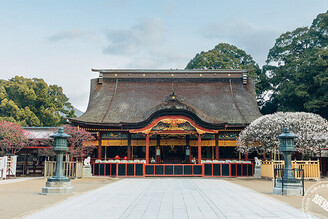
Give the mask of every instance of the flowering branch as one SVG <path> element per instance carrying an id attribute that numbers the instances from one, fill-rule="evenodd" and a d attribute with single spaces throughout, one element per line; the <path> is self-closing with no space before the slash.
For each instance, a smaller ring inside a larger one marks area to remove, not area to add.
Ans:
<path id="1" fill-rule="evenodd" d="M 265 153 L 270 153 L 279 148 L 279 139 L 276 137 L 283 132 L 284 127 L 289 127 L 294 134 L 298 136 L 295 141 L 295 146 L 298 151 L 304 154 L 312 156 L 318 155 L 322 149 L 326 148 L 328 144 L 328 121 L 317 114 L 301 112 L 279 112 L 277 113 L 263 116 L 254 121 L 245 129 L 241 132 L 238 138 L 238 145 L 237 150 L 243 153 L 261 149 Z"/>

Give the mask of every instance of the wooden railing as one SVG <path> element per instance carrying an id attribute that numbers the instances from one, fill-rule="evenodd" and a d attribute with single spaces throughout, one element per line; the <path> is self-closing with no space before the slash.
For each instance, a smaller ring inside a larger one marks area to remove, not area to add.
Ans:
<path id="1" fill-rule="evenodd" d="M 69 178 L 82 178 L 83 174 L 83 163 L 81 162 L 65 162 L 63 163 L 64 169 L 64 175 Z M 48 178 L 53 176 L 56 166 L 56 161 L 45 161 L 44 166 L 44 177 Z"/>
<path id="2" fill-rule="evenodd" d="M 319 161 L 298 161 L 294 160 L 296 161 L 292 161 L 292 168 L 296 168 L 303 169 L 304 171 L 304 179 L 307 179 L 320 180 L 320 166 Z M 277 169 L 284 168 L 284 161 L 261 161 L 261 177 L 264 178 L 274 178 L 274 169 Z M 295 177 L 300 179 L 299 172 Z M 280 177 L 282 176 L 278 176 L 276 177 Z"/>

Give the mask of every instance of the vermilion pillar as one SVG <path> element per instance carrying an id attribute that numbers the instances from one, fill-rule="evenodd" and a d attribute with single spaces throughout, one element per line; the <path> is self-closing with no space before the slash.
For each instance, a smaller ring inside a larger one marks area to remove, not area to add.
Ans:
<path id="1" fill-rule="evenodd" d="M 245 153 L 245 159 L 247 162 L 248 158 L 248 142 L 246 142 L 246 146 L 247 146 Z"/>
<path id="2" fill-rule="evenodd" d="M 219 133 L 215 134 L 215 159 L 218 160 L 219 158 L 219 149 L 218 138 L 218 134 Z"/>
<path id="3" fill-rule="evenodd" d="M 102 136 L 101 138 L 101 134 L 99 131 L 98 142 L 98 159 L 101 159 L 102 143 L 101 140 Z"/>
<path id="4" fill-rule="evenodd" d="M 149 134 L 147 134 L 146 137 L 146 164 L 149 164 Z"/>
<path id="5" fill-rule="evenodd" d="M 245 160 L 248 161 L 248 153 L 246 148 L 245 156 Z"/>
<path id="6" fill-rule="evenodd" d="M 198 138 L 198 164 L 201 164 L 201 136 L 199 133 Z"/>

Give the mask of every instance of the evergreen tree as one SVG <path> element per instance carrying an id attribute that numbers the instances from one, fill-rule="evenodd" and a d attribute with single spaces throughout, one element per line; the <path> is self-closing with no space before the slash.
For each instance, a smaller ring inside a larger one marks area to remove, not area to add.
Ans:
<path id="1" fill-rule="evenodd" d="M 64 114 L 68 117 L 74 117 L 74 110 L 72 106 L 68 101 L 68 99 L 63 92 L 62 88 L 56 85 L 52 85 L 48 86 L 44 80 L 35 78 L 31 79 L 17 76 L 7 81 L 3 80 L 0 81 L 0 121 L 3 120 L 17 123 L 23 126 L 58 126 L 65 122 L 60 114 Z"/>
<path id="2" fill-rule="evenodd" d="M 254 70 L 250 71 L 248 76 L 255 79 L 256 85 L 256 90 L 258 102 L 260 105 L 264 102 L 263 97 L 263 91 L 268 89 L 269 85 L 266 78 L 264 72 L 263 74 L 258 65 L 249 54 L 233 45 L 226 43 L 219 43 L 215 48 L 206 52 L 203 51 L 199 53 L 187 64 L 186 69 L 237 69 Z"/>
<path id="3" fill-rule="evenodd" d="M 271 86 L 267 89 L 272 92 L 271 98 L 267 101 L 262 109 L 263 113 L 270 113 L 278 111 L 304 111 L 317 113 L 325 118 L 328 118 L 328 28 L 328 12 L 317 15 L 310 27 L 297 28 L 296 30 L 282 34 L 276 41 L 275 45 L 269 52 L 266 64 L 262 69 L 265 71 Z"/>

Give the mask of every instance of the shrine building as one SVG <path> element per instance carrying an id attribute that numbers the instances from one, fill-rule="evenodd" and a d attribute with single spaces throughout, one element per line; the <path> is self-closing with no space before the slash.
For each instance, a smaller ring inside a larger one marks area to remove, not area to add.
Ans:
<path id="1" fill-rule="evenodd" d="M 86 112 L 80 117 L 69 119 L 71 124 L 95 134 L 96 141 L 84 143 L 98 146 L 92 161 L 94 175 L 117 176 L 244 176 L 253 175 L 253 164 L 247 161 L 247 155 L 242 157 L 236 151 L 238 133 L 261 115 L 257 106 L 254 81 L 246 76 L 249 70 L 181 70 L 103 69 L 91 69 L 99 74 L 98 78 L 92 79 L 88 107 Z"/>

